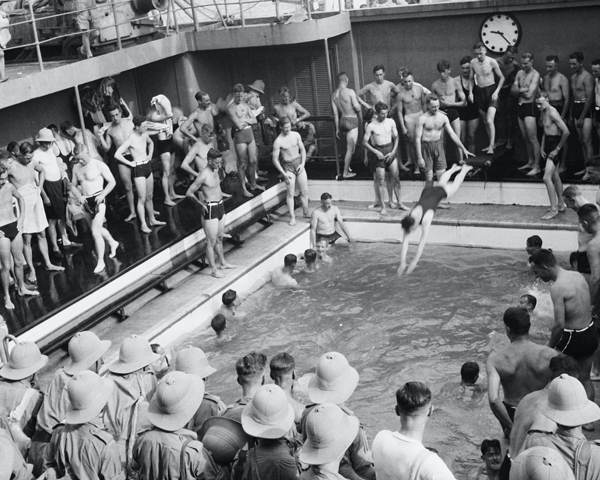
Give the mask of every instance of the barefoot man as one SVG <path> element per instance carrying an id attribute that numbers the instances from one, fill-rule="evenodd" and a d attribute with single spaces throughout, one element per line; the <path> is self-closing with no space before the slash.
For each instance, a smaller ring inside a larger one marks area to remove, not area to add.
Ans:
<path id="1" fill-rule="evenodd" d="M 584 164 L 586 168 L 592 160 L 593 155 L 592 132 L 593 123 L 592 120 L 592 115 L 594 100 L 594 81 L 593 77 L 583 66 L 584 57 L 582 52 L 574 52 L 569 57 L 570 70 L 574 73 L 571 77 L 571 120 L 574 124 L 577 130 L 582 149 Z M 578 175 L 585 175 L 586 169 L 575 174 Z"/>
<path id="2" fill-rule="evenodd" d="M 385 196 L 386 172 L 389 173 L 396 196 L 400 200 L 400 183 L 397 156 L 399 138 L 395 122 L 387 117 L 389 110 L 388 105 L 382 102 L 377 102 L 374 107 L 376 117 L 366 126 L 363 145 L 367 151 L 370 170 L 373 175 L 376 193 L 376 202 L 381 204 L 381 215 L 388 215 L 385 205 Z M 409 209 L 400 202 L 395 205 L 392 194 L 390 195 L 390 208 L 399 208 L 403 210 Z"/>
<path id="3" fill-rule="evenodd" d="M 222 242 L 225 224 L 225 217 L 224 200 L 220 185 L 219 171 L 222 165 L 222 155 L 217 149 L 210 149 L 207 155 L 208 162 L 207 167 L 201 171 L 187 191 L 186 196 L 202 207 L 203 213 L 201 220 L 207 241 L 206 255 L 213 277 L 220 278 L 225 276 L 218 270 L 235 268 L 236 267 L 227 263 L 224 258 Z M 215 251 L 220 263 L 218 268 L 215 259 Z M 202 198 L 195 195 L 200 189 Z"/>
<path id="4" fill-rule="evenodd" d="M 130 136 L 134 130 L 134 126 L 131 118 L 122 118 L 121 108 L 118 105 L 114 104 L 109 107 L 109 115 L 112 122 L 104 135 L 98 133 L 97 137 L 101 144 L 104 150 L 108 153 L 114 144 L 115 149 L 119 149 Z M 134 195 L 132 187 L 132 169 L 129 164 L 123 163 L 117 159 L 117 167 L 123 186 L 129 210 L 129 214 L 125 219 L 126 223 L 136 218 L 136 212 L 134 206 Z M 128 151 L 124 158 L 131 162 L 131 156 Z"/>
<path id="5" fill-rule="evenodd" d="M 326 239 L 328 244 L 335 243 L 341 236 L 336 229 L 336 221 L 350 243 L 353 240 L 345 224 L 339 208 L 332 205 L 332 195 L 326 192 L 321 195 L 321 206 L 313 211 L 311 216 L 310 235 L 311 248 L 315 249 L 319 240 Z"/>
<path id="6" fill-rule="evenodd" d="M 337 77 L 338 81 L 338 88 L 333 92 L 332 99 L 332 105 L 336 134 L 336 138 L 341 138 L 340 134 L 345 134 L 346 144 L 346 151 L 344 159 L 344 163 L 343 178 L 351 178 L 357 174 L 350 172 L 350 163 L 357 144 L 359 120 L 357 114 L 360 110 L 360 106 L 357 95 L 352 89 L 348 88 L 349 78 L 345 72 L 340 72 Z"/>
<path id="7" fill-rule="evenodd" d="M 165 225 L 165 222 L 156 220 L 155 215 L 152 198 L 154 185 L 151 167 L 151 161 L 153 153 L 154 145 L 152 141 L 146 132 L 146 118 L 137 116 L 133 118 L 134 131 L 117 150 L 114 156 L 117 160 L 125 165 L 130 167 L 133 171 L 135 185 L 138 196 L 137 207 L 137 212 L 140 222 L 142 232 L 148 234 L 152 232 L 149 227 L 156 226 Z M 129 150 L 132 160 L 129 160 L 123 155 Z"/>
<path id="8" fill-rule="evenodd" d="M 308 201 L 308 189 L 307 176 L 305 168 L 306 154 L 305 148 L 299 133 L 293 132 L 290 118 L 286 116 L 282 116 L 278 123 L 281 130 L 280 134 L 275 140 L 273 146 L 273 163 L 275 167 L 282 175 L 287 187 L 286 203 L 290 214 L 290 220 L 289 225 L 293 227 L 296 223 L 294 209 L 294 197 L 296 186 L 298 187 L 300 200 L 302 204 L 303 214 L 305 218 L 309 218 Z"/>
<path id="9" fill-rule="evenodd" d="M 190 148 L 181 165 L 181 169 L 185 171 L 194 177 L 197 177 L 204 168 L 206 168 L 208 151 L 213 147 L 213 140 L 215 136 L 214 127 L 209 124 L 202 124 L 200 132 L 200 139 Z M 197 170 L 194 170 L 191 166 L 192 161 Z"/>
<path id="10" fill-rule="evenodd" d="M 425 93 L 423 87 L 415 83 L 413 75 L 410 71 L 404 71 L 402 79 L 402 87 L 397 97 L 397 107 L 398 122 L 401 128 L 403 134 L 408 140 L 407 150 L 408 156 L 408 164 L 413 162 L 414 174 L 420 174 L 420 170 L 416 153 L 416 138 L 415 136 L 418 120 L 426 109 L 425 98 Z"/>
<path id="11" fill-rule="evenodd" d="M 477 104 L 484 122 L 489 139 L 489 146 L 482 150 L 487 153 L 493 155 L 495 146 L 495 126 L 494 121 L 498 103 L 498 99 L 499 93 L 505 80 L 497 61 L 494 59 L 486 56 L 487 50 L 483 42 L 478 42 L 473 47 L 475 58 L 470 61 L 471 67 L 469 85 L 469 100 Z M 498 78 L 498 84 L 495 83 L 495 78 Z M 475 79 L 477 83 L 475 86 Z"/>
<path id="12" fill-rule="evenodd" d="M 455 164 L 451 168 L 443 173 L 439 179 L 437 186 L 433 186 L 432 182 L 427 182 L 417 203 L 408 215 L 402 219 L 401 225 L 403 230 L 401 257 L 401 262 L 397 274 L 399 276 L 407 269 L 406 260 L 409 244 L 409 236 L 420 224 L 422 227 L 422 233 L 417 252 L 413 260 L 407 270 L 407 273 L 411 273 L 415 269 L 424 249 L 430 228 L 436 209 L 441 201 L 454 195 L 463 181 L 468 171 L 474 167 L 465 164 L 461 167 Z M 452 184 L 448 183 L 453 174 L 460 170 Z"/>
<path id="13" fill-rule="evenodd" d="M 83 205 L 85 217 L 90 227 L 94 241 L 97 263 L 93 273 L 99 273 L 105 269 L 104 255 L 105 249 L 105 241 L 109 244 L 110 250 L 109 258 L 115 258 L 119 244 L 104 226 L 106 207 L 105 201 L 106 197 L 115 187 L 116 181 L 108 166 L 102 162 L 91 158 L 85 145 L 77 144 L 73 151 L 75 165 L 73 171 L 72 189 Z"/>
<path id="14" fill-rule="evenodd" d="M 563 156 L 561 152 L 567 141 L 569 134 L 568 127 L 562 119 L 560 113 L 553 107 L 549 104 L 549 94 L 543 91 L 538 93 L 535 101 L 541 113 L 541 119 L 544 130 L 541 147 L 541 156 L 545 161 L 544 183 L 546 184 L 551 206 L 550 211 L 541 218 L 545 220 L 553 218 L 560 212 L 564 212 L 566 208 L 563 198 L 563 187 L 558 170 L 558 166 Z"/>
<path id="15" fill-rule="evenodd" d="M 264 191 L 264 187 L 260 186 L 256 183 L 257 173 L 257 148 L 252 129 L 252 125 L 257 123 L 257 121 L 249 106 L 245 101 L 245 92 L 243 84 L 238 84 L 233 87 L 233 100 L 227 108 L 227 114 L 233 125 L 235 150 L 237 155 L 237 161 L 238 175 L 243 196 L 248 197 L 253 197 L 253 195 L 246 187 L 246 177 L 251 191 L 260 190 Z"/>
<path id="16" fill-rule="evenodd" d="M 25 287 L 23 276 L 23 267 L 24 261 L 22 236 L 20 232 L 23 224 L 25 207 L 23 198 L 12 184 L 8 182 L 8 172 L 5 165 L 0 164 L 0 257 L 1 267 L 0 272 L 5 301 L 5 308 L 14 310 L 14 305 L 10 298 L 9 291 L 11 267 L 14 263 L 14 271 L 17 287 L 17 294 L 21 296 L 28 295 L 40 295 L 36 290 L 30 290 Z M 13 203 L 13 197 L 17 200 L 20 214 L 18 219 L 15 218 Z"/>

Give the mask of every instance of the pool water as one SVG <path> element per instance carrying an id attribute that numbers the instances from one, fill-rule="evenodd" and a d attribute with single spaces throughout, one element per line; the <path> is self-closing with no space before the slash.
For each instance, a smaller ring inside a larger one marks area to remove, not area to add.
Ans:
<path id="1" fill-rule="evenodd" d="M 269 284 L 241 304 L 239 310 L 248 313 L 242 324 L 232 326 L 235 334 L 229 342 L 218 342 L 211 333 L 203 332 L 186 339 L 185 344 L 197 345 L 205 350 L 217 372 L 209 378 L 207 390 L 222 397 L 226 403 L 232 403 L 242 394 L 236 382 L 235 363 L 239 357 L 254 350 L 264 352 L 269 358 L 284 350 L 295 357 L 299 399 L 308 402 L 304 392 L 308 373 L 313 372 L 318 357 L 327 351 L 340 351 L 360 374 L 359 385 L 347 404 L 361 420 L 371 441 L 380 429 L 397 429 L 399 419 L 394 415 L 395 391 L 406 381 L 423 381 L 431 386 L 435 410 L 426 430 L 424 444 L 438 450 L 458 478 L 465 478 L 481 464 L 479 446 L 483 438 L 500 438 L 501 430 L 489 408 L 485 392 L 465 397 L 457 393 L 461 366 L 466 361 L 478 361 L 481 370 L 479 383 L 485 388 L 485 360 L 492 350 L 508 344 L 501 316 L 507 307 L 514 306 L 521 294 L 533 291 L 539 300 L 538 313 L 532 317 L 532 338 L 541 343 L 546 342 L 552 322 L 550 301 L 546 286 L 535 280 L 528 267 L 526 252 L 439 246 L 428 246 L 415 272 L 399 279 L 395 275 L 399 262 L 400 246 L 387 244 L 353 244 L 329 249 L 335 263 L 310 275 L 303 273 L 296 275 L 302 290 L 277 290 Z M 416 248 L 410 247 L 409 261 Z"/>

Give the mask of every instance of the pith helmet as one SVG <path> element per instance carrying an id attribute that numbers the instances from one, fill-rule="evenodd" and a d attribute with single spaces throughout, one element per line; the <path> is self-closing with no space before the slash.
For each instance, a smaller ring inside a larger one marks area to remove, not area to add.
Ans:
<path id="1" fill-rule="evenodd" d="M 330 352 L 321 356 L 316 367 L 316 372 L 309 382 L 308 387 L 308 396 L 311 401 L 315 403 L 332 403 L 339 404 L 348 400 L 354 391 L 359 381 L 359 375 L 357 371 L 351 367 L 343 354 L 336 352 Z"/>
<path id="2" fill-rule="evenodd" d="M 549 387 L 547 405 L 542 410 L 543 414 L 555 423 L 569 427 L 574 427 L 584 425 L 596 421 L 600 419 L 600 407 L 594 402 L 588 400 L 584 387 L 578 380 L 566 374 L 562 374 L 551 382 Z"/>
<path id="3" fill-rule="evenodd" d="M 244 431 L 251 436 L 259 438 L 274 439 L 283 437 L 292 427 L 294 420 L 294 410 L 290 404 L 285 393 L 279 386 L 272 384 L 268 384 L 260 387 L 251 401 L 243 408 L 241 419 Z"/>
<path id="4" fill-rule="evenodd" d="M 253 83 L 248 85 L 249 88 L 263 94 L 265 93 L 264 90 L 266 86 L 264 81 L 258 79 L 253 82 Z"/>
<path id="5" fill-rule="evenodd" d="M 22 342 L 16 344 L 10 353 L 9 362 L 0 369 L 0 376 L 9 380 L 22 380 L 34 374 L 38 371 L 45 367 L 48 362 L 48 356 L 42 355 L 36 344 L 32 342 Z"/>
<path id="6" fill-rule="evenodd" d="M 160 359 L 160 355 L 154 353 L 151 348 L 150 344 L 144 339 L 135 335 L 133 335 L 123 341 L 120 348 L 119 355 L 119 359 L 108 367 L 110 372 L 118 374 L 128 374 L 140 369 Z"/>
<path id="7" fill-rule="evenodd" d="M 51 130 L 47 128 L 41 128 L 35 138 L 36 143 L 37 142 L 49 142 L 51 143 L 55 141 L 55 138 Z"/>
<path id="8" fill-rule="evenodd" d="M 176 371 L 197 375 L 201 378 L 205 378 L 216 372 L 216 369 L 210 366 L 208 359 L 203 351 L 199 348 L 191 346 L 188 346 L 178 352 L 175 358 L 174 367 Z"/>
<path id="9" fill-rule="evenodd" d="M 89 368 L 104 355 L 111 345 L 111 340 L 100 340 L 92 331 L 84 331 L 76 333 L 68 343 L 68 349 L 70 357 L 63 370 L 68 374 L 72 375 Z"/>
<path id="10" fill-rule="evenodd" d="M 68 424 L 82 424 L 90 421 L 97 417 L 103 409 L 111 395 L 115 384 L 109 379 L 99 377 L 96 373 L 86 370 L 74 375 L 68 382 L 66 387 L 69 400 L 65 421 Z"/>

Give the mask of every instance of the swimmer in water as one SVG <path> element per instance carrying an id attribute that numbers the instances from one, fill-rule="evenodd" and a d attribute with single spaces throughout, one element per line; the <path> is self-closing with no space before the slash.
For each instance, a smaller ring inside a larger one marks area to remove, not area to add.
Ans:
<path id="1" fill-rule="evenodd" d="M 492 440 L 484 439 L 481 445 L 482 459 L 486 467 L 481 467 L 477 473 L 476 480 L 495 480 L 499 479 L 500 468 L 502 463 L 502 451 L 499 439 L 490 439 Z"/>
<path id="2" fill-rule="evenodd" d="M 541 238 L 537 235 L 532 235 L 534 236 L 529 237 L 526 242 L 526 250 L 527 254 L 531 256 L 532 255 L 542 249 L 543 242 Z"/>
<path id="3" fill-rule="evenodd" d="M 317 256 L 317 252 L 312 249 L 306 249 L 304 253 L 305 264 L 304 273 L 315 273 L 318 268 L 316 262 Z"/>
<path id="4" fill-rule="evenodd" d="M 535 308 L 537 304 L 537 300 L 535 296 L 528 294 L 523 294 L 519 299 L 517 306 L 523 308 L 529 312 L 531 314 Z"/>
<path id="5" fill-rule="evenodd" d="M 333 263 L 333 259 L 327 254 L 328 244 L 326 238 L 320 238 L 317 242 L 316 249 L 317 255 L 317 259 L 322 263 L 329 265 Z"/>
<path id="6" fill-rule="evenodd" d="M 419 200 L 415 206 L 407 216 L 403 218 L 401 223 L 403 231 L 401 258 L 401 262 L 397 274 L 399 277 L 406 270 L 409 274 L 415 269 L 424 249 L 432 221 L 437 207 L 443 199 L 452 197 L 456 192 L 462 183 L 466 175 L 473 167 L 468 165 L 459 166 L 455 164 L 448 170 L 441 175 L 437 185 L 433 187 L 433 182 L 427 182 Z M 420 224 L 422 227 L 422 232 L 417 253 L 407 270 L 406 259 L 409 244 L 408 240 L 410 235 Z M 453 182 L 449 183 L 451 176 L 460 169 L 460 171 Z"/>

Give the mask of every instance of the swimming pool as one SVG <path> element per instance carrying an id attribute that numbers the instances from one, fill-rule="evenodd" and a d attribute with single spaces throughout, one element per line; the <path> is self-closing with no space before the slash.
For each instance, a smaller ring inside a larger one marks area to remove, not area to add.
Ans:
<path id="1" fill-rule="evenodd" d="M 176 342 L 177 346 L 191 344 L 203 347 L 219 371 L 210 377 L 207 389 L 230 403 L 241 395 L 236 381 L 234 364 L 239 357 L 253 350 L 261 351 L 270 357 L 285 350 L 296 358 L 298 377 L 312 371 L 319 355 L 332 350 L 342 352 L 360 373 L 360 383 L 348 405 L 362 421 L 370 439 L 382 428 L 396 429 L 399 421 L 393 412 L 395 390 L 406 381 L 415 380 L 427 382 L 432 388 L 436 408 L 426 432 L 424 443 L 437 449 L 446 460 L 451 459 L 456 477 L 465 479 L 470 470 L 481 463 L 478 447 L 484 438 L 500 438 L 500 428 L 488 407 L 486 395 L 467 401 L 439 397 L 444 384 L 460 382 L 460 366 L 467 360 L 478 361 L 484 378 L 486 357 L 493 349 L 508 343 L 503 331 L 502 314 L 507 307 L 515 304 L 519 295 L 537 284 L 528 269 L 525 252 L 429 245 L 415 273 L 399 278 L 395 277 L 400 250 L 399 244 L 370 243 L 334 247 L 331 253 L 335 260 L 333 265 L 312 275 L 298 274 L 301 291 L 279 291 L 268 285 L 243 303 L 241 309 L 248 313 L 248 319 L 237 327 L 238 333 L 229 343 L 217 344 L 213 336 L 205 331 L 193 333 Z M 543 320 L 534 320 L 533 337 L 541 342 L 547 338 L 551 316 Z M 305 234 L 295 245 L 278 253 L 277 265 L 285 253 L 300 251 L 299 245 L 306 241 Z M 549 300 L 546 290 L 541 286 L 540 309 L 548 311 Z M 301 398 L 305 377 L 301 377 L 298 384 Z M 409 257 L 415 253 L 411 246 Z"/>

